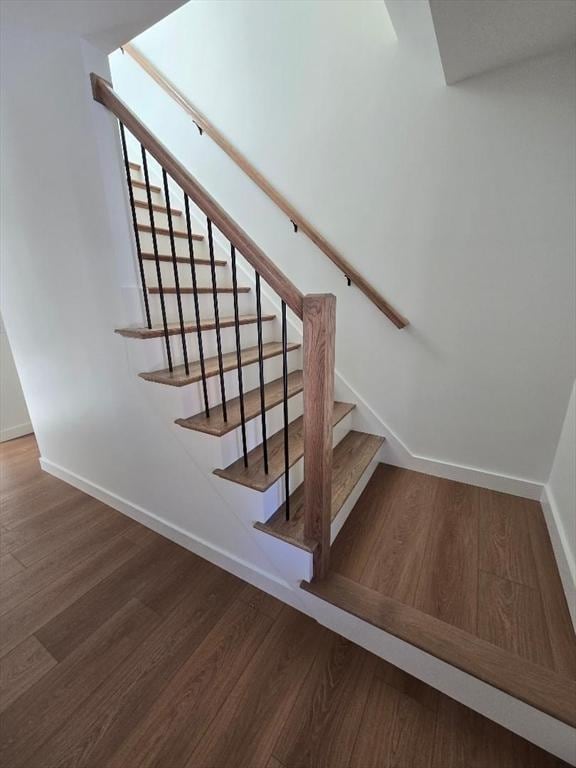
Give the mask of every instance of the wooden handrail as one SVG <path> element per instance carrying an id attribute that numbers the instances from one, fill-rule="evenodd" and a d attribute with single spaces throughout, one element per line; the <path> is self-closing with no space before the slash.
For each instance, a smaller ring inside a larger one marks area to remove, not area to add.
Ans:
<path id="1" fill-rule="evenodd" d="M 302 231 L 344 274 L 347 279 L 360 290 L 400 329 L 408 325 L 408 321 L 388 303 L 320 233 L 287 201 L 225 137 L 173 84 L 158 71 L 150 61 L 131 44 L 127 44 L 123 46 L 124 52 L 130 55 L 152 78 L 167 93 L 189 114 L 201 133 L 206 133 L 290 219 L 296 230 Z"/>
<path id="2" fill-rule="evenodd" d="M 93 98 L 111 111 L 167 172 L 183 191 L 206 215 L 218 229 L 235 247 L 268 284 L 286 303 L 300 319 L 303 315 L 303 295 L 254 242 L 228 215 L 221 207 L 169 151 L 144 125 L 114 91 L 110 83 L 94 73 L 90 74 Z"/>

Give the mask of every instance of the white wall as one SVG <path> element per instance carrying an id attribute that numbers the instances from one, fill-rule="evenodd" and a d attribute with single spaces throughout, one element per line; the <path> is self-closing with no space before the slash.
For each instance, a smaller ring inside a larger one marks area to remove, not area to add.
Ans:
<path id="1" fill-rule="evenodd" d="M 547 479 L 576 369 L 574 350 L 575 59 L 572 51 L 536 59 L 446 88 L 427 2 L 388 2 L 398 36 L 396 42 L 383 2 L 349 2 L 191 2 L 136 39 L 135 43 L 330 241 L 412 322 L 408 329 L 398 332 L 304 237 L 292 234 L 290 223 L 190 121 L 127 56 L 112 56 L 112 78 L 121 95 L 303 291 L 331 291 L 338 295 L 337 368 L 414 455 L 541 483 Z"/>
<path id="2" fill-rule="evenodd" d="M 576 384 L 575 382 L 558 444 L 552 468 L 543 499 L 543 503 L 549 529 L 573 621 L 576 627 Z"/>
<path id="3" fill-rule="evenodd" d="M 127 310 L 121 287 L 135 283 L 133 234 L 128 213 L 116 122 L 109 113 L 92 99 L 88 74 L 93 70 L 110 79 L 106 55 L 78 36 L 21 23 L 3 23 L 0 50 L 1 119 L 0 134 L 2 312 L 42 456 L 43 466 L 122 509 L 144 510 L 220 552 L 225 551 L 257 568 L 272 568 L 255 543 L 250 526 L 242 525 L 217 488 L 217 479 L 205 474 L 177 434 L 185 431 L 173 425 L 174 418 L 186 413 L 161 413 L 151 405 L 149 393 L 161 390 L 139 379 L 128 358 L 125 340 L 114 334 L 114 328 L 127 324 Z"/>
<path id="4" fill-rule="evenodd" d="M 0 442 L 13 439 L 33 432 L 22 390 L 3 322 L 0 316 Z"/>

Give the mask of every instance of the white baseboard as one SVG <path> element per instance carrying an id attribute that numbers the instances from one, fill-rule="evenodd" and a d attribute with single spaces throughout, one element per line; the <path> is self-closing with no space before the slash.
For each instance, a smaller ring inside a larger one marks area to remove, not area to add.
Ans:
<path id="1" fill-rule="evenodd" d="M 356 428 L 386 437 L 386 441 L 382 449 L 382 461 L 397 466 L 435 476 L 530 499 L 537 500 L 541 498 L 543 484 L 532 480 L 501 474 L 475 467 L 453 463 L 413 453 L 403 441 L 384 421 L 338 371 L 336 371 L 336 389 L 338 398 L 347 398 L 356 403 L 355 413 L 358 421 Z"/>
<path id="2" fill-rule="evenodd" d="M 547 485 L 543 487 L 541 501 L 543 511 L 561 579 L 573 624 L 576 630 L 576 563 L 572 553 L 569 540 L 561 520 L 557 504 L 551 489 Z"/>
<path id="3" fill-rule="evenodd" d="M 399 639 L 388 634 L 304 591 L 292 588 L 290 584 L 223 549 L 201 539 L 157 515 L 42 457 L 40 461 L 42 469 L 95 498 L 207 560 L 308 615 L 325 626 L 436 688 L 469 707 L 570 763 L 576 765 L 574 730 L 553 718 Z"/>
<path id="4" fill-rule="evenodd" d="M 27 422 L 0 430 L 0 442 L 8 441 L 26 435 L 33 433 L 33 428 L 31 422 Z"/>
<path id="5" fill-rule="evenodd" d="M 294 598 L 294 591 L 289 584 L 271 573 L 262 570 L 230 552 L 200 538 L 150 511 L 123 498 L 41 456 L 40 465 L 43 470 L 69 484 L 172 541 L 182 546 L 202 558 L 233 574 L 283 601 L 301 609 L 301 602 Z"/>

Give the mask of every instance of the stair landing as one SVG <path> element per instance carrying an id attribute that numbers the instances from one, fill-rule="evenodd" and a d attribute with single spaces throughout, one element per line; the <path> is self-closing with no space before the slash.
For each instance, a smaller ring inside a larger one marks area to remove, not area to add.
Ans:
<path id="1" fill-rule="evenodd" d="M 326 580 L 302 587 L 462 669 L 571 725 L 576 725 L 576 641 L 541 507 L 538 502 L 380 464 L 342 529 L 331 550 L 330 573 Z"/>

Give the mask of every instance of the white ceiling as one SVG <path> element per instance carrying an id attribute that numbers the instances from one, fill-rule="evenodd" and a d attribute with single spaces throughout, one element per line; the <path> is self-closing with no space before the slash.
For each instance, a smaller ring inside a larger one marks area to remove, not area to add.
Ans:
<path id="1" fill-rule="evenodd" d="M 87 39 L 103 50 L 109 53 L 134 37 L 182 5 L 187 0 L 0 0 L 1 19 L 3 24 L 22 25 L 36 27 L 48 32 L 55 32 L 63 34 L 74 34 Z"/>
<path id="2" fill-rule="evenodd" d="M 576 44 L 576 0 L 429 0 L 441 58 L 447 84 L 451 84 L 480 73 L 530 57 L 547 53 Z"/>

